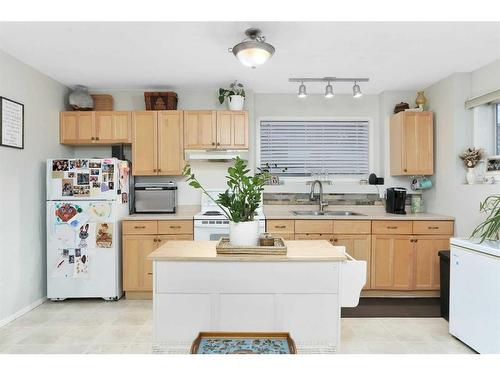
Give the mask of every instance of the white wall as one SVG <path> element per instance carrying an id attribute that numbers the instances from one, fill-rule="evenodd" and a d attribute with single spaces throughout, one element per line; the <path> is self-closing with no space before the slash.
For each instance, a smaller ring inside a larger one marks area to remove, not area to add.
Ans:
<path id="1" fill-rule="evenodd" d="M 429 211 L 451 215 L 456 218 L 456 236 L 469 236 L 473 229 L 484 217 L 479 211 L 479 203 L 491 194 L 499 194 L 499 185 L 465 185 L 465 169 L 458 155 L 467 147 L 473 145 L 473 115 L 472 110 L 465 110 L 464 103 L 466 99 L 495 90 L 500 89 L 500 60 L 471 73 L 457 73 L 440 81 L 426 89 L 426 94 L 429 100 L 429 109 L 435 112 L 435 163 L 434 188 L 424 193 L 424 199 Z"/>
<path id="2" fill-rule="evenodd" d="M 21 150 L 4 147 L 0 147 L 0 303 L 0 322 L 46 296 L 45 173 L 45 162 L 47 158 L 72 155 L 73 149 L 59 145 L 59 112 L 64 109 L 64 100 L 67 88 L 6 54 L 0 51 L 0 95 L 24 104 L 25 149 Z"/>

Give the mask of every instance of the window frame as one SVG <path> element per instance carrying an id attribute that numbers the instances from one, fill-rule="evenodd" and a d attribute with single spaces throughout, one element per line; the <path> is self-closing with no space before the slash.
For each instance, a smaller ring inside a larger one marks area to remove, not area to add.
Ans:
<path id="1" fill-rule="evenodd" d="M 255 144 L 255 167 L 258 168 L 261 164 L 261 147 L 260 142 L 261 122 L 268 121 L 333 121 L 349 121 L 353 122 L 358 121 L 368 122 L 368 135 L 369 139 L 368 144 L 368 168 L 369 172 L 366 176 L 370 173 L 375 170 L 375 137 L 374 120 L 370 117 L 363 116 L 341 117 L 291 116 L 261 116 L 256 119 Z M 360 182 L 358 181 L 366 175 L 363 174 L 329 174 L 330 178 L 335 181 L 352 182 Z M 303 182 L 311 180 L 311 176 L 290 176 L 280 175 L 280 180 L 292 182 Z"/>

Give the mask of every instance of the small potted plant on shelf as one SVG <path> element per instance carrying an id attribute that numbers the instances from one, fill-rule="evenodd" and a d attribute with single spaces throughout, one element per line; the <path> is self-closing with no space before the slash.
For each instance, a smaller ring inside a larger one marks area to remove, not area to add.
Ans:
<path id="1" fill-rule="evenodd" d="M 483 150 L 481 149 L 469 148 L 459 156 L 464 162 L 464 164 L 467 169 L 466 179 L 469 184 L 474 184 L 476 176 L 474 169 L 482 158 L 483 154 Z"/>
<path id="2" fill-rule="evenodd" d="M 259 225 L 258 220 L 254 220 L 256 212 L 261 203 L 265 183 L 269 176 L 266 172 L 252 176 L 250 174 L 246 164 L 241 158 L 237 157 L 233 166 L 228 168 L 227 183 L 228 189 L 223 193 L 219 194 L 218 199 L 213 199 L 210 195 L 203 187 L 192 172 L 189 164 L 184 168 L 183 173 L 189 185 L 196 189 L 200 189 L 205 194 L 216 203 L 230 222 L 230 244 L 237 246 L 255 246 L 258 244 L 259 232 Z"/>
<path id="3" fill-rule="evenodd" d="M 480 203 L 480 211 L 488 214 L 487 218 L 475 228 L 471 236 L 471 237 L 475 238 L 479 238 L 481 243 L 487 240 L 499 240 L 500 230 L 500 195 L 493 195 L 487 197 L 484 201 Z"/>
<path id="4" fill-rule="evenodd" d="M 239 83 L 236 80 L 232 83 L 231 83 L 228 89 L 220 88 L 219 91 L 219 101 L 222 105 L 227 98 L 229 109 L 232 110 L 242 110 L 244 105 L 245 96 L 245 92 L 243 84 Z"/>

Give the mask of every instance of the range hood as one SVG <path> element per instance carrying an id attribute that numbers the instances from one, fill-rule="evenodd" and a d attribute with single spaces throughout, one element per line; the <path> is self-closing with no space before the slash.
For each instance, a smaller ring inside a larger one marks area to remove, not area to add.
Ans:
<path id="1" fill-rule="evenodd" d="M 238 156 L 244 160 L 248 160 L 249 154 L 248 150 L 185 150 L 185 160 L 188 161 L 198 160 L 201 161 L 207 161 L 222 162 L 234 160 Z"/>

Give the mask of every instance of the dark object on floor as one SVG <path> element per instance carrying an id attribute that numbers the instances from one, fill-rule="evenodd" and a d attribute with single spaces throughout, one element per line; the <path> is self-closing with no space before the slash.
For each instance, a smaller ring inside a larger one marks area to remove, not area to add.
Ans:
<path id="1" fill-rule="evenodd" d="M 261 332 L 257 333 L 241 332 L 200 332 L 198 336 L 193 343 L 191 349 L 191 354 L 296 354 L 296 348 L 293 340 L 287 332 Z"/>
<path id="2" fill-rule="evenodd" d="M 441 316 L 449 322 L 449 299 L 450 291 L 449 293 L 450 283 L 450 250 L 443 250 L 438 252 L 440 259 L 440 298 Z"/>
<path id="3" fill-rule="evenodd" d="M 396 317 L 440 317 L 440 298 L 380 298 L 362 297 L 358 306 L 353 308 L 342 308 L 341 315 L 343 318 Z"/>

